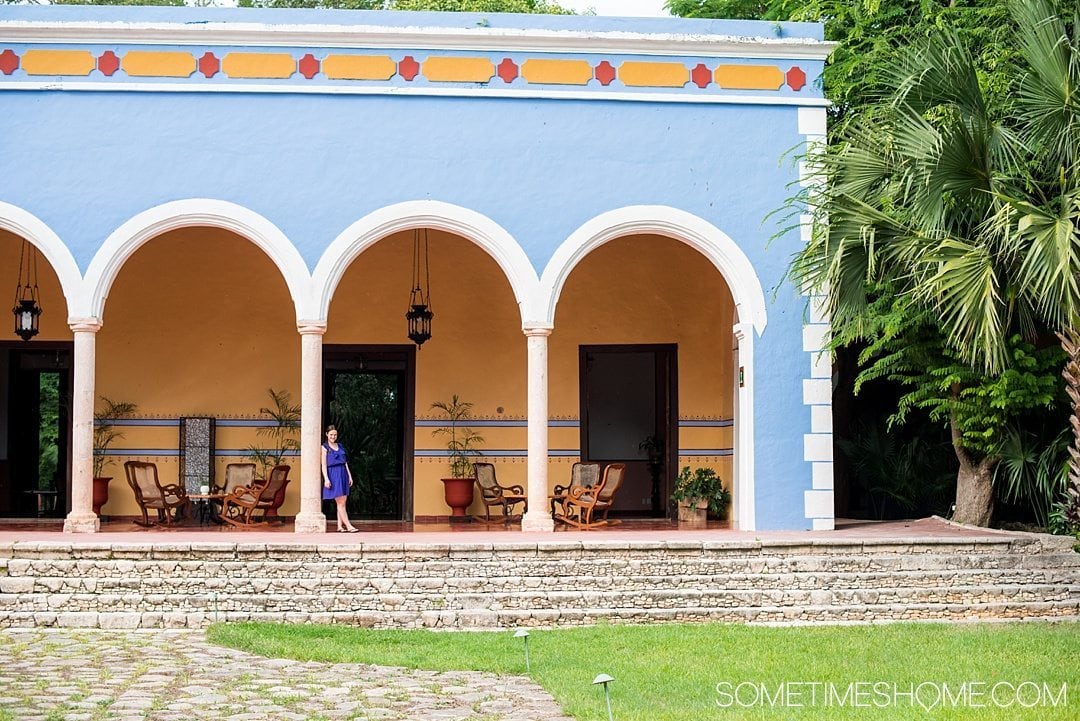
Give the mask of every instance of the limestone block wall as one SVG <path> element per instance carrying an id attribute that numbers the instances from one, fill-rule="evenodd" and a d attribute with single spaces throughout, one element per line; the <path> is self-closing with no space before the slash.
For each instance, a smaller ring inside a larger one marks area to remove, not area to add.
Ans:
<path id="1" fill-rule="evenodd" d="M 334 622 L 374 627 L 476 628 L 583 625 L 600 622 L 715 621 L 791 623 L 993 618 L 1016 619 L 1080 616 L 1080 556 L 1071 550 L 1069 539 L 1046 536 L 1002 537 L 924 541 L 574 541 L 432 544 L 424 543 L 298 544 L 238 543 L 11 543 L 0 548 L 0 627 L 50 626 L 119 628 L 202 627 L 216 621 Z"/>

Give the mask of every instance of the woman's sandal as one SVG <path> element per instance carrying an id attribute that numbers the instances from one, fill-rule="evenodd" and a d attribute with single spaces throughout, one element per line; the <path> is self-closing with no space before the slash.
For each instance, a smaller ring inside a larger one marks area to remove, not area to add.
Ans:
<path id="1" fill-rule="evenodd" d="M 351 533 L 359 533 L 360 529 L 353 527 L 355 528 L 346 529 L 346 532 Z"/>

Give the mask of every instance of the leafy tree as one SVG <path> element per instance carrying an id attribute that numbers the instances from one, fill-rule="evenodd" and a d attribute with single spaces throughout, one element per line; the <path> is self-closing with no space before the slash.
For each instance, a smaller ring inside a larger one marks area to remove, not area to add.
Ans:
<path id="1" fill-rule="evenodd" d="M 1008 37 L 1021 62 L 1011 66 L 1010 93 L 993 94 L 970 49 L 970 41 L 951 28 L 936 29 L 926 41 L 897 51 L 880 69 L 882 85 L 872 104 L 850 120 L 817 161 L 818 181 L 802 199 L 816 219 L 814 236 L 792 264 L 792 276 L 801 286 L 825 288 L 834 327 L 849 337 L 871 337 L 875 326 L 872 285 L 886 284 L 910 300 L 912 311 L 931 314 L 942 331 L 947 353 L 966 365 L 998 376 L 1016 370 L 1016 334 L 1035 340 L 1042 329 L 1057 331 L 1076 344 L 1080 261 L 1080 54 L 1075 33 L 1080 21 L 1059 17 L 1049 0 L 1031 0 L 1011 6 L 1017 31 Z M 990 475 L 963 465 L 958 480 L 957 519 L 966 522 L 988 521 Z M 1075 421 L 1074 478 L 1080 479 L 1080 422 Z M 958 445 L 971 439 L 951 414 L 949 423 Z M 1080 389 L 1073 387 L 1074 415 L 1080 410 L 1075 404 Z"/>
<path id="2" fill-rule="evenodd" d="M 977 48 L 977 66 L 994 95 L 1004 95 L 1016 53 L 1014 45 L 1006 42 L 1011 29 L 1006 0 L 668 0 L 666 6 L 672 14 L 685 17 L 712 18 L 757 19 L 777 21 L 824 21 L 826 39 L 839 43 L 827 62 L 823 75 L 824 89 L 833 104 L 829 109 L 831 135 L 835 135 L 851 117 L 866 111 L 887 81 L 881 74 L 899 48 L 927 39 L 942 28 L 951 28 Z"/>

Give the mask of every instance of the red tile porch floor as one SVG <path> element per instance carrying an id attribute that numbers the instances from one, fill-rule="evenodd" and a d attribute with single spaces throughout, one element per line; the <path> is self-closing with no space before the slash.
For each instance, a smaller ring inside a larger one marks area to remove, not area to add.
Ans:
<path id="1" fill-rule="evenodd" d="M 585 531 L 557 525 L 554 533 L 521 532 L 519 524 L 451 523 L 422 523 L 379 521 L 359 521 L 354 524 L 362 531 L 356 534 L 335 533 L 331 523 L 326 534 L 295 534 L 292 523 L 258 525 L 251 529 L 212 525 L 201 526 L 187 522 L 170 526 L 141 527 L 128 520 L 106 521 L 97 534 L 64 534 L 62 519 L 0 519 L 0 544 L 21 541 L 47 541 L 95 544 L 117 542 L 144 543 L 158 541 L 169 543 L 250 543 L 269 542 L 277 544 L 432 543 L 508 543 L 579 540 L 587 538 L 606 541 L 631 540 L 679 540 L 692 541 L 715 540 L 828 540 L 993 537 L 1010 536 L 1011 532 L 962 526 L 937 517 L 883 522 L 839 519 L 834 531 L 733 531 L 727 522 L 712 522 L 704 529 L 681 529 L 676 522 L 656 519 L 625 519 L 617 525 Z"/>

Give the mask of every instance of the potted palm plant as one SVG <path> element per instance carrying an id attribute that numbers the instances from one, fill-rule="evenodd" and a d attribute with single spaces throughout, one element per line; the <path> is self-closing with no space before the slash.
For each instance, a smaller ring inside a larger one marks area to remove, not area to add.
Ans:
<path id="1" fill-rule="evenodd" d="M 301 412 L 300 406 L 292 403 L 289 391 L 269 388 L 268 393 L 272 402 L 270 406 L 259 408 L 261 419 L 270 421 L 269 425 L 259 427 L 256 432 L 259 437 L 269 439 L 269 443 L 265 445 L 253 444 L 247 448 L 247 458 L 258 465 L 260 478 L 267 478 L 272 468 L 283 463 L 285 457 L 294 453 L 301 448 L 297 437 L 300 428 Z"/>
<path id="2" fill-rule="evenodd" d="M 118 402 L 104 396 L 100 396 L 103 405 L 101 409 L 94 414 L 92 478 L 92 507 L 95 514 L 100 515 L 101 508 L 108 502 L 110 477 L 104 476 L 105 469 L 112 463 L 106 453 L 114 442 L 124 438 L 124 434 L 116 428 L 115 421 L 130 418 L 137 410 L 136 404 L 129 402 Z"/>
<path id="3" fill-rule="evenodd" d="M 712 468 L 698 467 L 692 474 L 689 466 L 684 466 L 678 475 L 674 491 L 671 497 L 678 505 L 678 519 L 680 523 L 705 526 L 707 513 L 710 511 L 719 516 L 725 515 L 731 500 L 731 494 L 723 485 L 720 478 Z"/>
<path id="4" fill-rule="evenodd" d="M 472 403 L 461 400 L 455 393 L 449 401 L 437 401 L 431 404 L 432 409 L 440 411 L 446 423 L 433 431 L 431 435 L 444 439 L 449 453 L 450 477 L 441 479 L 444 485 L 444 493 L 447 504 L 452 510 L 451 518 L 466 518 L 466 510 L 473 500 L 473 489 L 472 466 L 474 456 L 480 455 L 477 446 L 485 440 L 472 429 L 462 425 L 471 419 Z"/>

